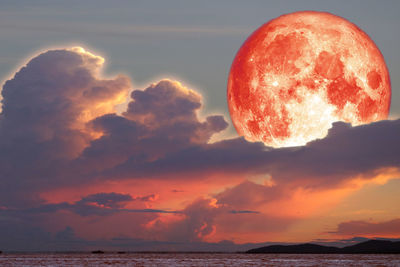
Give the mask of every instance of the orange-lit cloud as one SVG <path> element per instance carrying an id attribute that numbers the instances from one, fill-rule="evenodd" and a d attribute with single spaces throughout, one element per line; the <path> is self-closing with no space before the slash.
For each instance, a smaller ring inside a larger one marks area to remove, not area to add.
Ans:
<path id="1" fill-rule="evenodd" d="M 379 236 L 384 237 L 395 238 L 400 236 L 400 219 L 397 218 L 392 220 L 380 222 L 368 221 L 349 221 L 340 223 L 337 227 L 337 231 L 333 232 L 333 233 L 344 236 L 363 236 L 373 238 Z"/>
<path id="2" fill-rule="evenodd" d="M 213 136 L 225 130 L 228 124 L 222 115 L 199 116 L 202 106 L 202 95 L 177 81 L 165 79 L 150 85 L 145 89 L 132 91 L 126 110 L 119 115 L 115 113 L 115 106 L 124 101 L 132 86 L 126 76 L 104 79 L 100 71 L 105 60 L 80 48 L 47 51 L 35 57 L 2 86 L 3 108 L 0 117 L 0 216 L 0 228 L 26 233 L 40 229 L 39 236 L 53 242 L 57 235 L 84 243 L 88 240 L 126 237 L 132 239 L 186 242 L 217 242 L 228 239 L 237 242 L 261 242 L 267 240 L 277 241 L 294 224 L 314 216 L 323 216 L 352 193 L 370 183 L 381 184 L 399 177 L 400 164 L 398 135 L 400 128 L 400 120 L 384 121 L 356 127 L 340 122 L 335 123 L 325 138 L 311 142 L 302 147 L 275 149 L 239 138 L 211 142 Z M 9 235 L 5 240 L 12 241 Z"/>

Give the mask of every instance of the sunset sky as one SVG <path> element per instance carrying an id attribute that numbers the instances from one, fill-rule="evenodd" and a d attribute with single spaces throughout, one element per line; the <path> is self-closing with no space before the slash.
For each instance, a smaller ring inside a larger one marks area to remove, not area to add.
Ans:
<path id="1" fill-rule="evenodd" d="M 313 241 L 340 245 L 365 238 L 400 238 L 400 63 L 400 1 L 197 1 L 22 1 L 0 0 L 0 77 L 1 81 L 0 152 L 0 250 L 86 250 L 99 248 L 113 250 L 220 250 L 235 251 L 271 242 L 306 242 Z M 272 148 L 258 142 L 250 142 L 237 135 L 230 119 L 226 97 L 226 87 L 230 67 L 237 51 L 248 36 L 262 24 L 283 14 L 301 10 L 326 11 L 345 18 L 354 23 L 367 33 L 380 49 L 390 73 L 392 96 L 389 119 L 355 127 L 343 122 L 334 123 L 327 136 L 299 147 Z"/>

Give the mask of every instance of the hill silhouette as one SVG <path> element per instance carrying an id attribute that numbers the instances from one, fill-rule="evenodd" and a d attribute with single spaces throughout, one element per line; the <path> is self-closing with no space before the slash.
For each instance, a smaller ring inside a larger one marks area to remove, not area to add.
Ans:
<path id="1" fill-rule="evenodd" d="M 104 254 L 105 252 L 101 250 L 96 250 L 91 252 L 93 254 Z"/>
<path id="2" fill-rule="evenodd" d="M 310 243 L 294 245 L 274 245 L 257 248 L 246 251 L 246 253 L 259 253 L 282 254 L 400 254 L 400 241 L 396 242 L 383 240 L 369 240 L 358 244 L 345 247 L 341 248 L 329 246 L 324 246 Z"/>

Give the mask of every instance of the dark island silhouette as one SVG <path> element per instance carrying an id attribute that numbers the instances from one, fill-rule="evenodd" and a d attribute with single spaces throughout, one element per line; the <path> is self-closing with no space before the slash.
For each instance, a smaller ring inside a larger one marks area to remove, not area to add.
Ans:
<path id="1" fill-rule="evenodd" d="M 93 254 L 104 254 L 105 252 L 101 250 L 96 250 L 91 252 Z"/>
<path id="2" fill-rule="evenodd" d="M 310 243 L 293 245 L 274 245 L 257 248 L 246 251 L 246 253 L 285 254 L 400 254 L 400 241 L 396 242 L 384 240 L 369 240 L 364 242 L 349 246 L 341 248 L 329 246 L 324 246 Z"/>

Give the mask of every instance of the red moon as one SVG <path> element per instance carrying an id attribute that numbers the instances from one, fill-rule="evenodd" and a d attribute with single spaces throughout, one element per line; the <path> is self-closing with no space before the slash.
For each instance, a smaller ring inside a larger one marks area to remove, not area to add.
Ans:
<path id="1" fill-rule="evenodd" d="M 383 56 L 368 35 L 352 23 L 340 17 L 324 12 L 305 11 L 283 15 L 264 24 L 248 37 L 238 52 L 232 64 L 228 80 L 227 96 L 230 114 L 234 125 L 238 133 L 250 141 L 263 141 L 267 146 L 282 147 L 303 145 L 312 140 L 325 137 L 333 121 L 343 121 L 358 125 L 388 118 L 390 106 L 391 91 L 389 74 Z"/>

